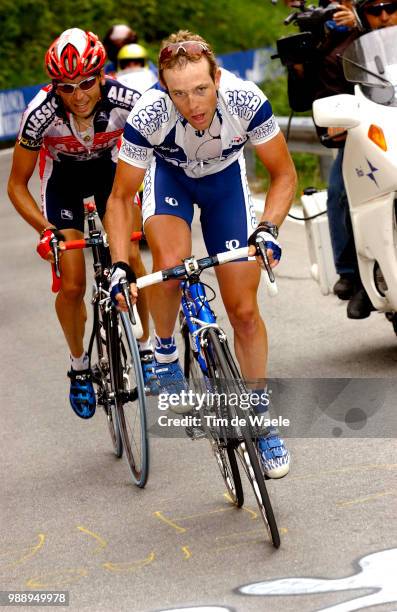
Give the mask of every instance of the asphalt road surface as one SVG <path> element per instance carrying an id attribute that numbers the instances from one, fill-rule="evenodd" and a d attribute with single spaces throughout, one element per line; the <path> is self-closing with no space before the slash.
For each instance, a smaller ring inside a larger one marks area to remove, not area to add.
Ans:
<path id="1" fill-rule="evenodd" d="M 36 234 L 17 216 L 6 195 L 5 187 L 10 165 L 10 154 L 0 153 L 0 191 L 2 291 L 1 436 L 1 512 L 0 567 L 1 591 L 69 591 L 69 610 L 152 611 L 187 608 L 244 612 L 262 610 L 303 611 L 397 610 L 396 443 L 396 400 L 397 340 L 390 325 L 380 313 L 362 321 L 348 321 L 343 303 L 334 296 L 323 296 L 310 276 L 304 225 L 287 220 L 280 235 L 285 254 L 277 270 L 279 296 L 270 299 L 261 287 L 260 302 L 269 329 L 270 365 L 276 408 L 291 418 L 291 430 L 283 430 L 293 457 L 289 477 L 268 486 L 283 540 L 278 552 L 270 544 L 246 481 L 246 505 L 240 511 L 230 505 L 207 441 L 151 436 L 151 475 L 144 491 L 131 485 L 126 464 L 113 456 L 102 411 L 88 422 L 80 421 L 68 406 L 68 354 L 53 310 L 49 267 L 35 254 Z M 204 254 L 196 222 L 194 226 L 194 254 Z M 215 307 L 222 325 L 231 332 L 218 300 Z M 207 273 L 207 282 L 214 284 L 214 273 Z M 38 181 L 33 180 L 32 189 L 38 195 Z M 145 250 L 145 259 L 150 270 L 150 254 Z"/>

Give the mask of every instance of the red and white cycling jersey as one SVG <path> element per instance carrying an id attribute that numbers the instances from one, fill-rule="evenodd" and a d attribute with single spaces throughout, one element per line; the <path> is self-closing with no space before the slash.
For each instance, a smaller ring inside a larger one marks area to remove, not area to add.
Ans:
<path id="1" fill-rule="evenodd" d="M 107 78 L 102 89 L 102 98 L 97 105 L 94 115 L 92 135 L 88 133 L 82 134 L 78 131 L 72 114 L 66 112 L 59 97 L 51 84 L 45 87 L 30 102 L 23 115 L 17 141 L 22 147 L 32 150 L 41 150 L 41 174 L 43 174 L 45 165 L 55 162 L 84 161 L 107 157 L 116 163 L 118 155 L 118 142 L 129 113 L 141 95 L 138 91 L 128 88 L 114 79 Z"/>

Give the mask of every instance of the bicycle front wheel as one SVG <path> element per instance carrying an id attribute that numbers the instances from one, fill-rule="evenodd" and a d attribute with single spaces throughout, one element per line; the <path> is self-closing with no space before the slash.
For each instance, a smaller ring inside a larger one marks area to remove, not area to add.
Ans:
<path id="1" fill-rule="evenodd" d="M 280 536 L 259 460 L 250 425 L 247 422 L 247 416 L 237 404 L 231 406 L 229 412 L 229 419 L 233 409 L 240 423 L 247 423 L 233 432 L 236 441 L 240 440 L 237 446 L 237 454 L 251 485 L 262 517 L 275 549 L 280 546 Z M 242 392 L 247 393 L 244 383 L 240 379 L 238 370 L 232 356 L 226 340 L 220 337 L 216 330 L 209 329 L 207 335 L 207 346 L 205 350 L 211 376 L 215 384 L 219 381 L 221 391 L 226 390 L 228 394 L 232 393 L 239 397 Z"/>
<path id="2" fill-rule="evenodd" d="M 107 347 L 109 341 L 106 330 L 106 317 L 108 316 L 101 308 L 95 300 L 93 304 L 94 312 L 94 337 L 93 350 L 91 354 L 91 367 L 93 375 L 93 381 L 96 387 L 97 403 L 103 407 L 105 414 L 114 452 L 117 458 L 121 458 L 123 451 L 122 440 L 116 414 L 116 409 L 111 381 L 109 359 Z M 96 292 L 96 284 L 93 291 Z"/>
<path id="3" fill-rule="evenodd" d="M 126 313 L 117 314 L 113 310 L 113 342 L 111 374 L 114 382 L 117 417 L 125 454 L 132 480 L 138 487 L 144 487 L 147 481 L 149 470 L 149 448 L 147 428 L 145 388 L 137 343 L 133 333 L 130 319 Z"/>
<path id="4" fill-rule="evenodd" d="M 232 503 L 238 507 L 242 506 L 244 502 L 244 495 L 238 465 L 235 454 L 235 445 L 228 441 L 226 445 L 222 445 L 219 440 L 208 432 L 209 440 L 218 466 L 226 487 L 229 496 Z M 207 390 L 206 386 L 205 375 L 201 369 L 196 356 L 191 346 L 189 331 L 182 310 L 179 315 L 182 336 L 184 344 L 184 374 L 188 382 L 190 389 L 197 393 L 203 393 Z"/>
<path id="5" fill-rule="evenodd" d="M 184 351 L 183 363 L 184 365 L 184 375 L 189 385 L 189 389 L 192 389 L 196 393 L 203 393 L 206 391 L 206 387 L 203 373 L 198 362 L 197 357 L 192 349 L 188 326 L 183 312 L 181 310 L 179 314 L 180 329 L 183 341 Z"/>
<path id="6" fill-rule="evenodd" d="M 239 508 L 243 506 L 244 502 L 244 495 L 237 461 L 233 444 L 229 441 L 226 447 L 222 446 L 214 441 L 213 444 L 213 451 L 216 459 L 231 502 Z"/>

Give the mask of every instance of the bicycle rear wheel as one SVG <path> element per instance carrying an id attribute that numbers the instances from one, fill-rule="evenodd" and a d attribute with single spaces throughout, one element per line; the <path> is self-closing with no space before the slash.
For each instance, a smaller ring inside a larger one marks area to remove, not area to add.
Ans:
<path id="1" fill-rule="evenodd" d="M 125 455 L 133 482 L 140 487 L 144 487 L 147 481 L 149 470 L 149 448 L 147 428 L 145 388 L 137 343 L 133 333 L 129 318 L 126 313 L 116 313 L 113 309 L 112 314 L 112 346 L 111 373 L 116 391 L 116 407 L 118 424 L 121 434 Z"/>
<path id="2" fill-rule="evenodd" d="M 95 328 L 94 335 L 93 350 L 91 354 L 91 367 L 93 374 L 93 381 L 96 386 L 97 403 L 103 407 L 106 417 L 114 452 L 117 458 L 121 458 L 123 452 L 123 448 L 120 430 L 118 424 L 116 413 L 116 409 L 111 382 L 109 361 L 107 348 L 108 338 L 106 331 L 106 322 L 103 318 L 107 316 L 103 311 L 96 301 L 93 303 L 94 313 L 94 324 Z"/>
<path id="3" fill-rule="evenodd" d="M 246 424 L 239 427 L 240 431 L 234 431 L 235 441 L 241 439 L 237 446 L 237 454 L 251 485 L 262 517 L 275 549 L 280 546 L 280 536 L 259 460 L 250 425 L 247 421 L 247 416 L 237 404 L 229 407 L 234 412 L 241 424 L 245 420 Z M 205 351 L 210 372 L 211 379 L 219 380 L 221 388 L 228 393 L 234 393 L 240 396 L 243 392 L 247 393 L 244 383 L 240 379 L 239 372 L 232 356 L 226 340 L 221 338 L 215 329 L 209 329 L 206 336 L 207 344 Z"/>

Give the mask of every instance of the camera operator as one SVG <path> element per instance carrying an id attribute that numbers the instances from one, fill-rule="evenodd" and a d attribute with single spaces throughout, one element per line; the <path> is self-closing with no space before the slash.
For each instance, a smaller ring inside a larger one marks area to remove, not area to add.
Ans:
<path id="1" fill-rule="evenodd" d="M 354 88 L 344 77 L 341 58 L 345 50 L 354 39 L 367 31 L 397 24 L 397 3 L 380 0 L 356 0 L 355 5 L 349 0 L 342 0 L 337 11 L 333 13 L 332 20 L 325 22 L 326 31 L 315 52 L 313 60 L 302 64 L 287 65 L 290 106 L 297 111 L 308 110 L 308 103 L 316 99 L 341 93 L 354 93 Z M 331 240 L 336 271 L 340 276 L 334 287 L 334 293 L 341 299 L 349 300 L 347 306 L 347 317 L 354 319 L 362 319 L 369 316 L 373 308 L 360 279 L 353 234 L 348 203 L 343 181 L 342 168 L 345 135 L 343 129 L 331 128 L 327 129 L 317 128 L 322 143 L 326 146 L 336 147 L 339 149 L 330 171 L 327 204 Z"/>
<path id="2" fill-rule="evenodd" d="M 334 292 L 341 299 L 349 299 L 347 306 L 347 317 L 354 319 L 362 319 L 368 317 L 373 309 L 372 305 L 360 279 L 353 234 L 348 203 L 343 180 L 342 167 L 344 148 L 344 135 L 338 136 L 338 131 L 343 133 L 343 129 L 329 128 L 325 138 L 330 137 L 329 141 L 340 147 L 330 171 L 327 204 L 331 239 L 336 269 L 340 277 L 334 287 Z M 349 34 L 324 57 L 322 68 L 318 74 L 318 86 L 316 98 L 320 98 L 338 93 L 353 93 L 353 88 L 344 78 L 341 60 L 344 51 L 353 39 L 367 31 L 397 24 L 397 4 L 380 0 L 358 0 L 353 7 L 345 2 L 345 10 L 335 14 L 334 19 L 337 24 L 354 26 Z"/>
<path id="3" fill-rule="evenodd" d="M 331 167 L 328 183 L 327 205 L 330 233 L 335 267 L 339 277 L 333 289 L 335 294 L 342 300 L 349 300 L 347 307 L 347 317 L 359 319 L 368 317 L 372 309 L 372 305 L 361 283 L 347 198 L 344 186 L 342 170 L 345 136 L 343 129 L 331 128 L 327 129 L 317 128 L 321 142 L 326 146 L 339 149 Z M 342 0 L 341 7 L 334 15 L 322 47 L 322 58 L 319 64 L 313 92 L 313 99 L 321 98 L 342 93 L 354 93 L 354 86 L 345 80 L 341 59 L 345 50 L 361 33 L 357 17 L 350 0 Z"/>
<path id="4" fill-rule="evenodd" d="M 335 267 L 339 277 L 333 289 L 335 294 L 342 300 L 349 300 L 347 307 L 347 317 L 355 319 L 362 319 L 368 317 L 372 310 L 372 305 L 361 283 L 347 198 L 344 186 L 342 171 L 345 135 L 344 129 L 316 127 L 320 140 L 324 146 L 339 149 L 330 170 L 328 183 L 327 206 L 330 234 Z M 363 32 L 363 24 L 356 13 L 352 0 L 341 0 L 340 4 L 335 6 L 331 16 L 324 24 L 324 35 L 317 46 L 313 61 L 298 65 L 289 66 L 288 72 L 289 78 L 288 82 L 290 103 L 307 105 L 317 99 L 342 93 L 354 93 L 354 86 L 345 80 L 341 59 L 345 49 Z M 300 99 L 295 98 L 298 91 L 300 92 Z"/>

